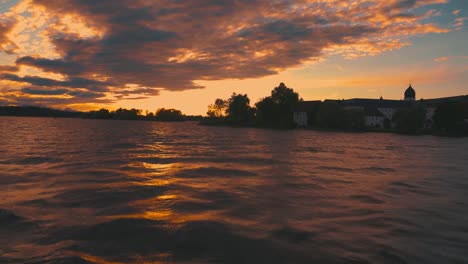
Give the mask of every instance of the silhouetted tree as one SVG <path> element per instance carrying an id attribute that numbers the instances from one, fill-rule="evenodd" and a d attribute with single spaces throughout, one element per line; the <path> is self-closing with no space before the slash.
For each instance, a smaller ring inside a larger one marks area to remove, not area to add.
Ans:
<path id="1" fill-rule="evenodd" d="M 250 105 L 250 100 L 246 94 L 245 95 L 233 93 L 227 102 L 228 105 L 226 110 L 227 116 L 228 121 L 232 123 L 249 123 L 253 120 L 255 111 Z"/>
<path id="2" fill-rule="evenodd" d="M 464 120 L 468 118 L 468 102 L 446 102 L 448 103 L 443 103 L 438 106 L 435 111 L 433 118 L 435 127 L 439 129 L 445 130 L 449 132 L 462 132 L 464 128 Z"/>
<path id="3" fill-rule="evenodd" d="M 364 111 L 357 109 L 346 109 L 348 110 L 344 110 L 345 116 L 345 129 L 358 130 L 363 130 L 365 127 L 365 115 Z"/>
<path id="4" fill-rule="evenodd" d="M 272 90 L 271 95 L 273 102 L 281 106 L 290 108 L 291 112 L 293 108 L 293 107 L 297 105 L 299 101 L 299 96 L 293 89 L 286 87 L 285 83 L 280 83 L 280 85 Z"/>
<path id="5" fill-rule="evenodd" d="M 279 114 L 279 108 L 277 104 L 275 104 L 271 97 L 265 97 L 259 101 L 255 104 L 256 110 L 256 122 L 258 125 L 271 127 L 275 127 L 277 122 L 277 118 Z"/>
<path id="6" fill-rule="evenodd" d="M 206 118 L 201 115 L 184 115 L 184 121 L 204 121 Z"/>
<path id="7" fill-rule="evenodd" d="M 285 128 L 294 126 L 293 113 L 294 109 L 298 104 L 300 99 L 298 93 L 294 92 L 293 88 L 288 88 L 284 83 L 280 83 L 278 87 L 274 88 L 271 94 L 272 101 L 278 106 L 279 115 L 277 116 L 278 120 L 279 126 Z"/>
<path id="8" fill-rule="evenodd" d="M 335 129 L 342 129 L 346 127 L 346 121 L 345 112 L 342 106 L 338 102 L 334 101 L 326 101 L 321 103 L 316 116 L 316 123 L 319 127 Z"/>
<path id="9" fill-rule="evenodd" d="M 184 119 L 184 117 L 181 111 L 179 110 L 173 109 L 169 109 L 161 108 L 157 110 L 155 115 L 155 119 L 159 121 L 183 121 Z"/>
<path id="10" fill-rule="evenodd" d="M 136 120 L 138 119 L 140 114 L 141 114 L 141 110 L 140 110 L 133 108 L 129 110 L 128 109 L 118 108 L 113 114 L 114 119 L 125 120 Z"/>
<path id="11" fill-rule="evenodd" d="M 145 119 L 148 120 L 154 120 L 155 118 L 155 117 L 154 113 L 147 111 Z"/>
<path id="12" fill-rule="evenodd" d="M 113 116 L 111 112 L 108 111 L 110 110 L 105 109 L 101 109 L 97 111 L 90 111 L 84 115 L 85 118 L 96 119 L 111 119 Z"/>
<path id="13" fill-rule="evenodd" d="M 284 83 L 280 83 L 280 85 L 272 90 L 270 97 L 263 98 L 263 99 L 256 103 L 257 112 L 256 116 L 256 120 L 259 125 L 263 125 L 282 128 L 288 128 L 294 126 L 293 116 L 293 112 L 294 108 L 298 105 L 300 99 L 298 94 L 292 89 L 287 87 Z"/>
<path id="14" fill-rule="evenodd" d="M 347 109 L 342 106 L 339 102 L 335 101 L 326 101 L 321 103 L 316 113 L 315 119 L 315 123 L 318 127 L 334 129 L 357 130 L 361 130 L 365 129 L 365 112 L 361 109 Z"/>
<path id="15" fill-rule="evenodd" d="M 398 131 L 405 133 L 415 133 L 422 129 L 424 125 L 425 121 L 426 114 L 426 110 L 423 105 L 416 103 L 409 107 L 401 108 L 396 111 L 393 116 L 393 121 L 395 124 Z"/>
<path id="16" fill-rule="evenodd" d="M 216 118 L 220 118 L 225 116 L 226 111 L 227 107 L 227 102 L 224 100 L 219 98 L 215 100 L 215 103 L 208 106 L 208 110 L 207 114 L 209 117 Z"/>

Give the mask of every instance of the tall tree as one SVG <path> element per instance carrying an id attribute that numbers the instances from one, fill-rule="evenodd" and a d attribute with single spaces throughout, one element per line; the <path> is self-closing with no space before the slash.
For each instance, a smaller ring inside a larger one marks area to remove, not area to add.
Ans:
<path id="1" fill-rule="evenodd" d="M 407 133 L 415 133 L 422 129 L 424 125 L 426 117 L 426 110 L 422 104 L 416 103 L 409 107 L 401 108 L 397 110 L 393 116 L 393 121 L 396 125 L 396 127 L 400 132 Z"/>
<path id="2" fill-rule="evenodd" d="M 298 93 L 294 92 L 293 88 L 288 88 L 284 83 L 280 83 L 278 87 L 274 88 L 271 95 L 273 101 L 277 106 L 277 110 L 279 113 L 277 117 L 279 126 L 285 128 L 292 127 L 294 126 L 293 113 L 294 109 L 298 104 L 300 99 Z"/>
<path id="3" fill-rule="evenodd" d="M 341 129 L 345 127 L 345 112 L 342 106 L 338 102 L 334 101 L 326 101 L 321 103 L 316 115 L 316 121 L 317 125 L 324 128 Z"/>
<path id="4" fill-rule="evenodd" d="M 279 113 L 277 104 L 274 103 L 271 96 L 262 99 L 255 104 L 256 110 L 256 122 L 258 125 L 272 127 L 278 126 L 276 125 L 277 119 L 277 117 Z"/>
<path id="5" fill-rule="evenodd" d="M 230 122 L 237 123 L 248 123 L 252 121 L 254 116 L 254 110 L 250 105 L 250 100 L 246 93 L 245 95 L 233 93 L 228 100 L 228 104 L 226 112 L 227 113 L 227 117 Z"/>
<path id="6" fill-rule="evenodd" d="M 437 129 L 441 129 L 446 130 L 449 132 L 455 132 L 462 131 L 464 127 L 464 120 L 468 118 L 468 102 L 448 102 L 439 105 L 436 109 L 433 119 L 434 119 L 434 124 Z"/>
<path id="7" fill-rule="evenodd" d="M 220 98 L 216 99 L 214 104 L 210 104 L 208 107 L 208 111 L 207 114 L 209 117 L 216 118 L 220 118 L 225 116 L 227 105 L 227 101 L 222 99 L 218 99 Z"/>
<path id="8" fill-rule="evenodd" d="M 298 104 L 299 100 L 299 96 L 292 88 L 288 88 L 284 83 L 280 83 L 280 85 L 272 90 L 271 95 L 272 99 L 274 103 L 291 110 L 294 107 Z"/>
<path id="9" fill-rule="evenodd" d="M 173 109 L 169 109 L 161 108 L 157 110 L 155 115 L 155 119 L 159 121 L 183 121 L 184 119 L 184 117 L 181 111 L 179 110 Z"/>
<path id="10" fill-rule="evenodd" d="M 129 110 L 128 109 L 118 108 L 113 114 L 113 115 L 115 119 L 130 120 L 136 120 L 141 113 L 141 110 L 133 108 Z"/>

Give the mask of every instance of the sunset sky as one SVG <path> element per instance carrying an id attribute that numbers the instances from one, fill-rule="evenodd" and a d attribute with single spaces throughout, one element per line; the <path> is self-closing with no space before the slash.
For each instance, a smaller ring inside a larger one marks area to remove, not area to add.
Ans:
<path id="1" fill-rule="evenodd" d="M 262 97 L 269 95 L 271 90 L 281 82 L 297 91 L 304 100 L 353 98 L 358 97 L 371 98 L 402 99 L 404 91 L 411 81 L 419 99 L 468 94 L 468 0 L 208 0 L 0 0 L 0 105 L 35 105 L 82 110 L 125 107 L 154 111 L 161 107 L 181 109 L 185 114 L 205 114 L 208 105 L 218 98 L 226 98 L 234 92 L 248 94 L 252 104 Z"/>

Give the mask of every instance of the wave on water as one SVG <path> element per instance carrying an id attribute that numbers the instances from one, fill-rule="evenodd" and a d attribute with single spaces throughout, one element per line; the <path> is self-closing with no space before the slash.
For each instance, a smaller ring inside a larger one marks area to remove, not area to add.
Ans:
<path id="1" fill-rule="evenodd" d="M 199 126 L 193 123 L 175 123 L 81 120 L 14 118 L 6 120 L 1 118 L 3 154 L 0 158 L 0 225 L 0 263 L 54 264 L 83 263 L 113 264 L 130 263 L 435 263 L 468 263 L 468 202 L 468 156 L 466 139 L 451 139 L 366 133 L 332 133 L 301 130 L 287 131 Z"/>

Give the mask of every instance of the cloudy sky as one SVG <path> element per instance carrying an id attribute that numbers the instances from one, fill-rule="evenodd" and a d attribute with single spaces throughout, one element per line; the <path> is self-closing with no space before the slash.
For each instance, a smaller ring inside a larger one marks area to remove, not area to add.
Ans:
<path id="1" fill-rule="evenodd" d="M 188 114 L 205 114 L 208 105 L 218 97 L 227 98 L 232 92 L 247 93 L 253 102 L 270 94 L 270 90 L 282 82 L 298 91 L 304 100 L 357 97 L 399 99 L 410 82 L 416 88 L 418 98 L 429 98 L 464 94 L 468 94 L 468 6 L 468 0 L 186 0 L 0 0 L 0 105 L 37 105 L 84 110 L 99 108 L 133 107 L 153 111 L 160 107 L 171 107 L 179 109 Z"/>

